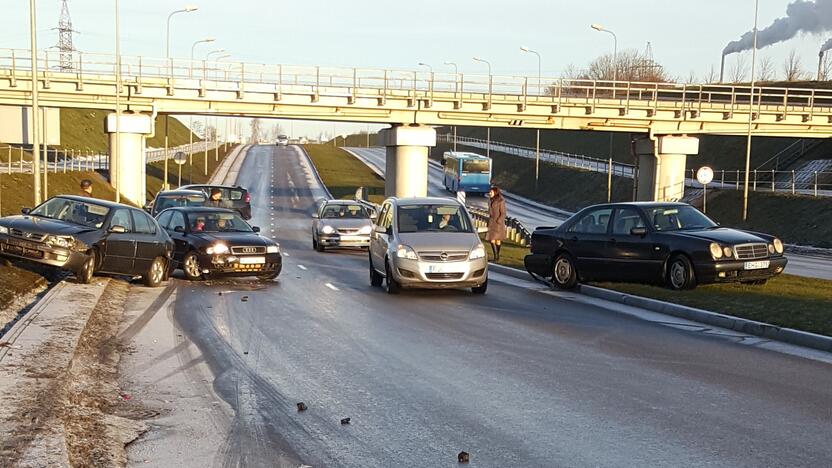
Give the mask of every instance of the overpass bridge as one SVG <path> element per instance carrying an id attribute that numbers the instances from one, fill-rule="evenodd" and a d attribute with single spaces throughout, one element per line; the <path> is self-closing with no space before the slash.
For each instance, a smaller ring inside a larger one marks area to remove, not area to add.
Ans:
<path id="1" fill-rule="evenodd" d="M 71 69 L 60 69 L 57 52 L 45 50 L 37 54 L 38 76 L 32 77 L 32 58 L 28 50 L 0 49 L 0 105 L 29 106 L 34 82 L 38 85 L 41 106 L 115 109 L 117 91 L 125 112 L 152 119 L 161 114 L 236 116 L 378 123 L 390 123 L 393 127 L 382 132 L 382 141 L 388 148 L 389 169 L 419 176 L 394 177 L 394 193 L 401 195 L 423 194 L 426 190 L 427 147 L 435 145 L 435 133 L 429 126 L 450 125 L 633 132 L 648 137 L 639 146 L 639 199 L 672 199 L 682 197 L 685 157 L 698 152 L 697 134 L 745 135 L 750 118 L 754 135 L 827 138 L 832 136 L 832 90 L 773 88 L 744 86 L 630 82 L 444 73 L 419 71 L 198 61 L 130 56 L 121 56 L 121 82 L 117 83 L 115 55 L 75 53 Z M 143 161 L 134 144 L 125 144 L 124 159 L 117 172 L 129 177 Z M 153 126 L 126 124 L 122 130 L 128 134 Z"/>

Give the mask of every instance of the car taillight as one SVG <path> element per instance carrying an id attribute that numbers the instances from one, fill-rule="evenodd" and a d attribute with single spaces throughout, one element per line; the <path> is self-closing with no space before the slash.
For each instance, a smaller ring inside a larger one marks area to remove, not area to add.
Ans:
<path id="1" fill-rule="evenodd" d="M 251 199 L 251 197 L 249 193 L 246 193 L 245 196 L 245 201 L 246 203 L 250 203 Z"/>

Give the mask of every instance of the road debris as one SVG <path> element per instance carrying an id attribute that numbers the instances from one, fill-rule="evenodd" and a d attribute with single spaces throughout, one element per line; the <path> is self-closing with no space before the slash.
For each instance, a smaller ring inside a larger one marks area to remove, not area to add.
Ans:
<path id="1" fill-rule="evenodd" d="M 340 420 L 341 425 L 349 425 L 351 420 L 352 419 L 348 417 Z"/>
<path id="2" fill-rule="evenodd" d="M 462 451 L 458 454 L 458 463 L 468 463 L 470 459 L 470 456 L 468 452 Z"/>
<path id="3" fill-rule="evenodd" d="M 307 405 L 303 402 L 299 402 L 296 404 L 299 412 L 301 412 L 307 410 Z"/>

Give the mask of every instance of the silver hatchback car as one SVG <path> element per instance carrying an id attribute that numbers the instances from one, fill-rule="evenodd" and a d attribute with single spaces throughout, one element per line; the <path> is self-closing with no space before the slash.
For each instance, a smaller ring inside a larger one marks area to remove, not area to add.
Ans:
<path id="1" fill-rule="evenodd" d="M 380 286 L 385 282 L 387 293 L 396 294 L 402 288 L 471 288 L 475 294 L 483 294 L 487 291 L 488 265 L 486 253 L 475 228 L 464 206 L 454 199 L 442 198 L 411 198 L 405 199 L 389 198 L 381 206 L 370 241 L 369 264 L 370 277 L 372 286 Z"/>
<path id="2" fill-rule="evenodd" d="M 335 248 L 356 247 L 366 249 L 369 245 L 375 217 L 375 211 L 355 201 L 341 200 L 323 200 L 313 215 L 312 230 L 312 245 L 315 250 L 322 252 L 328 248 Z"/>

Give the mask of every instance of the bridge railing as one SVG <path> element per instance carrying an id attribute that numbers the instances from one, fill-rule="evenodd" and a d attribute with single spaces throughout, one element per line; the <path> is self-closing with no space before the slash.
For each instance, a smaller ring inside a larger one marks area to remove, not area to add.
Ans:
<path id="1" fill-rule="evenodd" d="M 50 147 L 45 150 L 41 146 L 39 155 L 40 161 L 40 170 L 52 173 L 64 173 L 76 171 L 85 171 L 104 170 L 108 169 L 109 159 L 107 154 L 89 149 L 59 148 Z M 31 150 L 19 145 L 1 145 L 0 150 L 0 173 L 12 174 L 17 173 L 33 173 L 33 163 L 31 159 Z M 43 162 L 45 153 L 47 163 Z"/>
<path id="2" fill-rule="evenodd" d="M 752 96 L 751 87 L 743 85 L 660 83 L 573 79 L 569 78 L 471 74 L 389 69 L 331 67 L 158 58 L 122 55 L 121 72 L 126 84 L 139 87 L 145 79 L 168 79 L 171 83 L 214 90 L 234 90 L 244 93 L 246 85 L 270 85 L 277 92 L 307 92 L 313 95 L 344 95 L 356 97 L 379 97 L 402 96 L 431 100 L 435 98 L 483 102 L 487 106 L 492 102 L 532 103 L 559 106 L 565 103 L 619 108 L 625 115 L 632 107 L 645 110 L 671 107 L 676 110 L 696 114 L 704 109 L 711 110 L 715 107 L 729 115 L 736 111 L 748 112 L 750 105 L 753 114 L 774 113 L 781 120 L 791 113 L 800 113 L 806 119 L 811 119 L 815 112 L 832 113 L 832 90 L 773 87 L 755 87 Z M 73 79 L 81 89 L 86 80 L 113 80 L 116 68 L 115 56 L 108 54 L 73 52 L 71 67 L 62 67 L 58 51 L 46 49 L 38 52 L 39 76 L 47 88 L 50 79 Z M 23 49 L 0 49 L 0 76 L 8 75 L 13 83 L 31 70 L 30 51 Z M 185 84 L 181 80 L 195 80 Z"/>

